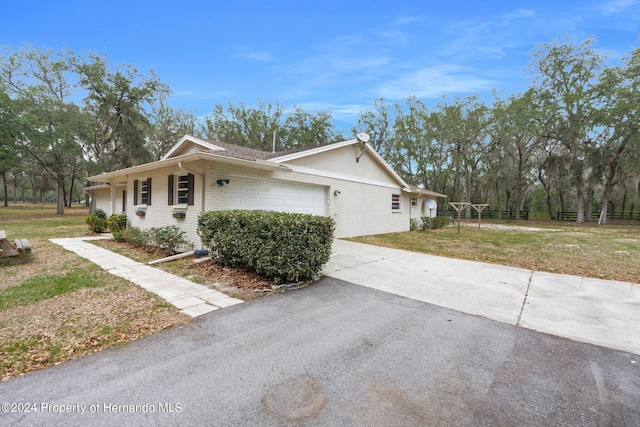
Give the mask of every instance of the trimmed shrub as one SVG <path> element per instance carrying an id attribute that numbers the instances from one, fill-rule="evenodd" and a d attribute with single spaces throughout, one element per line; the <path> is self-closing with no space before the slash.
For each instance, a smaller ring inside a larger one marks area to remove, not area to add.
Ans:
<path id="1" fill-rule="evenodd" d="M 188 243 L 184 237 L 186 233 L 176 226 L 168 226 L 164 227 L 152 228 L 149 231 L 149 243 L 155 248 L 156 254 L 160 248 L 166 249 L 172 253 L 176 253 L 178 249 L 184 246 Z"/>
<path id="2" fill-rule="evenodd" d="M 218 262 L 225 265 L 248 267 L 265 276 L 279 282 L 290 282 L 311 279 L 318 275 L 323 265 L 330 259 L 335 221 L 328 217 L 267 211 L 229 210 L 231 211 L 212 211 L 200 213 L 198 220 L 198 232 L 204 244 L 216 254 Z"/>

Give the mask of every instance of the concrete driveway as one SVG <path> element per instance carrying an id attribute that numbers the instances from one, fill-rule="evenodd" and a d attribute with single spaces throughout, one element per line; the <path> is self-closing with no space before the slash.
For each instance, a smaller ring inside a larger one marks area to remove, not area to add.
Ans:
<path id="1" fill-rule="evenodd" d="M 459 260 L 339 240 L 335 240 L 331 259 L 324 271 L 328 276 L 490 319 L 580 341 L 640 354 L 640 285 L 635 284 L 539 272 L 485 263 Z"/>
<path id="2" fill-rule="evenodd" d="M 640 426 L 640 361 L 638 355 L 565 339 L 326 277 L 310 287 L 259 299 L 205 314 L 186 327 L 170 329 L 120 348 L 110 349 L 37 372 L 0 383 L 0 425 L 205 426 L 379 426 L 504 425 L 533 426 L 564 425 L 597 426 Z M 399 283 L 409 279 L 397 276 Z"/>

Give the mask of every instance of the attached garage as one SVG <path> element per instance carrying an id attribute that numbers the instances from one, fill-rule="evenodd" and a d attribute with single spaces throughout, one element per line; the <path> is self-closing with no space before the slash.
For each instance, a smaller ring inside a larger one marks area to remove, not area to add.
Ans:
<path id="1" fill-rule="evenodd" d="M 229 209 L 264 210 L 300 213 L 318 215 L 326 215 L 327 205 L 327 187 L 293 183 L 281 181 L 260 180 L 240 177 L 232 177 L 228 185 L 229 189 Z"/>

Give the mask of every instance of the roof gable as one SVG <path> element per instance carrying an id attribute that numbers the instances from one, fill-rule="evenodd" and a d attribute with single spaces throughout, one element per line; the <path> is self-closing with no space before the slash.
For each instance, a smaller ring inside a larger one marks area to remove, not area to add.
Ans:
<path id="1" fill-rule="evenodd" d="M 310 166 L 314 163 L 316 158 L 319 159 L 341 151 L 354 150 L 347 155 L 348 159 L 347 163 L 337 164 L 325 163 L 325 166 L 316 166 L 322 168 L 337 168 L 346 173 L 357 174 L 358 162 L 355 158 L 358 154 L 362 167 L 367 160 L 371 160 L 370 167 L 378 169 L 378 173 L 386 176 L 396 183 L 403 187 L 408 187 L 407 183 L 399 176 L 377 152 L 370 144 L 363 144 L 356 139 L 351 139 L 326 145 L 288 153 L 276 153 L 276 156 L 269 159 L 273 162 L 284 164 L 289 166 L 297 164 Z M 363 159 L 361 153 L 365 155 Z"/>
<path id="2" fill-rule="evenodd" d="M 189 135 L 186 135 L 178 141 L 160 160 L 165 160 L 169 158 L 200 151 L 208 151 L 217 152 L 225 149 L 209 141 Z"/>
<path id="3" fill-rule="evenodd" d="M 165 160 L 177 156 L 200 152 L 249 161 L 266 161 L 286 165 L 297 163 L 307 163 L 314 157 L 324 157 L 335 150 L 343 150 L 361 144 L 356 138 L 314 147 L 301 148 L 278 152 L 269 152 L 196 137 L 186 134 L 161 160 Z M 402 187 L 408 187 L 407 183 L 403 180 L 369 144 L 363 144 L 363 149 L 367 156 L 371 156 L 373 161 L 380 170 L 380 172 L 385 174 Z"/>

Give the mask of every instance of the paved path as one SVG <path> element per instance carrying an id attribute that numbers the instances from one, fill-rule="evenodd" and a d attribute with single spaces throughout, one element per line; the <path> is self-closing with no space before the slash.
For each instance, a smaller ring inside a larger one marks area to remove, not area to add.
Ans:
<path id="1" fill-rule="evenodd" d="M 124 278 L 161 297 L 178 308 L 181 312 L 194 317 L 216 310 L 220 308 L 242 303 L 242 300 L 230 297 L 223 293 L 192 282 L 188 280 L 153 267 L 132 260 L 124 256 L 116 254 L 108 250 L 85 241 L 105 239 L 105 237 L 81 238 L 67 238 L 51 239 L 52 242 L 61 246 L 96 264 L 113 275 Z"/>
<path id="2" fill-rule="evenodd" d="M 640 354 L 640 285 L 629 283 L 539 272 L 493 264 L 453 259 L 335 239 L 332 256 L 323 271 L 328 276 L 471 314 L 567 338 Z"/>

